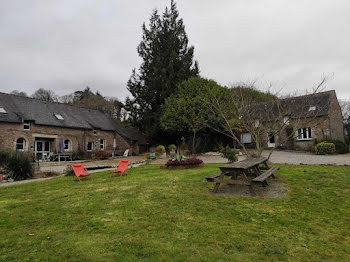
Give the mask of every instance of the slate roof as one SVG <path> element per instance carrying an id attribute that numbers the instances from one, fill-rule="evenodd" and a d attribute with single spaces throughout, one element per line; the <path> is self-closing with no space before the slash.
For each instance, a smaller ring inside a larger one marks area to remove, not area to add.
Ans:
<path id="1" fill-rule="evenodd" d="M 0 91 L 0 107 L 5 109 L 7 113 L 5 114 L 0 113 L 0 122 L 21 123 L 25 121 L 33 121 L 35 124 L 40 125 L 60 127 L 84 129 L 99 129 L 109 131 L 117 131 L 118 127 L 110 117 L 110 116 L 97 110 L 88 109 L 82 108 L 60 103 L 51 103 L 42 101 L 37 99 L 2 93 Z M 61 115 L 65 120 L 60 120 L 55 117 L 55 113 Z"/>
<path id="2" fill-rule="evenodd" d="M 129 127 L 122 127 L 118 126 L 118 130 L 117 132 L 125 138 L 134 141 L 138 141 L 139 146 L 140 145 L 144 145 L 148 144 L 146 137 L 144 134 L 135 128 Z"/>
<path id="3" fill-rule="evenodd" d="M 268 116 L 269 120 L 273 120 L 274 117 L 278 117 L 282 114 L 285 116 L 290 116 L 295 118 L 306 117 L 315 117 L 328 116 L 331 105 L 332 97 L 335 97 L 335 90 L 330 91 L 322 92 L 314 94 L 287 98 L 276 101 L 271 101 L 263 103 L 259 103 L 252 106 L 250 114 L 260 119 L 264 118 L 265 121 Z M 315 110 L 310 110 L 310 107 L 314 107 Z"/>

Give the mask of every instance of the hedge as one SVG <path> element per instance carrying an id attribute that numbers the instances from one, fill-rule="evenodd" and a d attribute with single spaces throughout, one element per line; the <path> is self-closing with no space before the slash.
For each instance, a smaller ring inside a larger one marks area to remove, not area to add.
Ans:
<path id="1" fill-rule="evenodd" d="M 315 151 L 317 155 L 321 155 L 332 154 L 336 153 L 335 143 L 322 142 L 320 143 L 318 143 L 315 148 Z"/>

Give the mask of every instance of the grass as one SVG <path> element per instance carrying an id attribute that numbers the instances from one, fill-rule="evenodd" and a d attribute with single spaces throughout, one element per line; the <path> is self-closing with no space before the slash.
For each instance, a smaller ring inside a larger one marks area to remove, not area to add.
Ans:
<path id="1" fill-rule="evenodd" d="M 205 181 L 204 176 L 217 173 L 219 165 L 211 164 L 202 169 L 184 170 L 162 170 L 156 165 L 143 166 L 129 170 L 129 175 L 124 177 L 111 177 L 106 173 L 93 174 L 91 179 L 81 182 L 73 182 L 71 177 L 65 177 L 39 182 L 0 188 L 0 261 L 200 261 L 350 261 L 350 167 L 316 166 L 302 166 L 282 165 L 277 175 L 289 189 L 288 196 L 281 198 L 250 198 L 215 195 L 208 192 L 208 188 L 214 186 Z"/>

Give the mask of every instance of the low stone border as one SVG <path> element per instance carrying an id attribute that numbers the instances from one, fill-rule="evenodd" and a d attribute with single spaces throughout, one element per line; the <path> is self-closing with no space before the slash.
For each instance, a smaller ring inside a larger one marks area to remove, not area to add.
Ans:
<path id="1" fill-rule="evenodd" d="M 197 168 L 204 167 L 204 163 L 199 164 L 185 165 L 171 166 L 161 165 L 160 168 L 163 169 L 186 169 Z"/>

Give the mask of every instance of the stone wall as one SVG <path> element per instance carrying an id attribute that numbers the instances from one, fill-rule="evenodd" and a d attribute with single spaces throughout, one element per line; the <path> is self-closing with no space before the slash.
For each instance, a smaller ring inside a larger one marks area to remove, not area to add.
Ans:
<path id="1" fill-rule="evenodd" d="M 330 121 L 328 115 L 323 117 L 319 117 L 309 118 L 302 120 L 301 119 L 295 120 L 290 120 L 290 125 L 294 127 L 294 132 L 300 128 L 312 128 L 312 139 L 308 140 L 298 140 L 296 133 L 293 133 L 293 141 L 294 147 L 291 146 L 289 140 L 288 142 L 288 137 L 287 133 L 286 128 L 282 128 L 279 133 L 275 135 L 275 141 L 277 147 L 282 145 L 288 149 L 293 149 L 305 151 L 314 151 L 314 141 L 315 139 L 319 140 L 331 136 Z"/>
<path id="2" fill-rule="evenodd" d="M 70 141 L 71 145 L 70 151 L 87 151 L 87 142 L 93 142 L 95 146 L 95 150 L 100 150 L 100 139 L 104 140 L 104 151 L 111 152 L 113 151 L 113 140 L 116 139 L 116 147 L 118 151 L 124 151 L 131 146 L 118 134 L 111 131 L 106 131 L 98 130 L 95 135 L 93 130 L 88 130 L 54 127 L 36 125 L 32 122 L 29 130 L 24 130 L 23 124 L 5 123 L 0 123 L 0 148 L 6 148 L 6 147 L 14 149 L 16 148 L 16 142 L 18 138 L 25 138 L 25 151 L 29 153 L 34 153 L 34 143 L 35 139 L 43 138 L 51 141 L 50 142 L 51 152 L 59 152 L 59 145 L 61 137 L 62 136 Z"/>
<path id="3" fill-rule="evenodd" d="M 335 91 L 333 91 L 332 94 L 331 105 L 329 114 L 330 122 L 330 137 L 333 139 L 344 141 L 344 128 L 343 117 L 339 103 L 336 96 Z"/>

